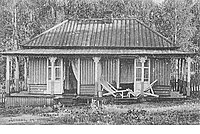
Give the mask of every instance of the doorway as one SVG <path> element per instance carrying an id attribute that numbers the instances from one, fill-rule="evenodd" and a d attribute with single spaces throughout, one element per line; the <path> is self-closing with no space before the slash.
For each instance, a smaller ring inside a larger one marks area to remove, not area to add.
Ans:
<path id="1" fill-rule="evenodd" d="M 64 94 L 76 94 L 77 92 L 77 79 L 76 79 L 74 71 L 76 70 L 73 69 L 73 65 L 72 65 L 73 63 L 68 59 L 64 59 L 64 84 L 63 88 L 64 90 Z"/>
<path id="2" fill-rule="evenodd" d="M 144 80 L 143 78 L 144 84 L 144 88 L 145 90 L 150 83 L 150 61 L 148 58 L 145 62 L 143 67 L 142 64 L 139 59 L 135 59 L 135 75 L 136 73 L 134 83 L 135 83 L 134 88 L 134 92 L 141 92 L 141 88 L 142 74 L 143 71 L 144 75 Z"/>
<path id="3" fill-rule="evenodd" d="M 53 68 L 49 59 L 47 61 L 48 67 L 47 71 L 48 77 L 47 75 L 48 79 L 48 89 L 52 90 L 51 89 L 51 83 L 52 85 L 51 81 L 53 78 L 54 84 L 53 82 L 54 86 L 54 94 L 62 94 L 63 92 L 63 79 L 62 81 L 63 75 L 62 76 L 63 72 L 63 67 L 62 69 L 63 64 L 63 60 L 61 58 L 57 58 L 55 61 Z M 52 77 L 53 73 L 52 75 L 52 69 L 54 69 L 54 77 Z M 50 94 L 50 91 L 49 92 Z"/>
<path id="4" fill-rule="evenodd" d="M 121 59 L 120 62 L 120 86 L 122 89 L 126 89 L 128 88 L 132 90 L 134 90 L 134 75 L 135 77 L 134 70 L 134 59 Z"/>

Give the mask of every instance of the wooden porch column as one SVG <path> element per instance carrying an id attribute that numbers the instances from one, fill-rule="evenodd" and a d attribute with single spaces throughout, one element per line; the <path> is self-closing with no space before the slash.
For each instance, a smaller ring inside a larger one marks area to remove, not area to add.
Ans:
<path id="1" fill-rule="evenodd" d="M 62 89 L 62 93 L 64 93 L 64 58 L 61 58 L 61 71 L 60 69 L 61 73 L 61 83 Z"/>
<path id="2" fill-rule="evenodd" d="M 81 72 L 80 67 L 81 62 L 79 57 L 78 60 L 78 73 L 77 86 L 77 94 L 80 95 L 80 72 L 81 74 L 80 70 Z"/>
<path id="3" fill-rule="evenodd" d="M 55 76 L 55 72 L 54 69 L 55 71 L 54 66 L 55 60 L 58 58 L 55 57 L 50 57 L 51 67 L 51 95 L 54 95 L 54 86 Z"/>
<path id="4" fill-rule="evenodd" d="M 186 59 L 188 66 L 187 70 L 188 68 L 187 73 L 188 71 L 187 80 L 187 96 L 190 96 L 190 84 L 191 74 L 190 70 L 191 72 L 191 65 L 192 59 L 193 58 L 190 57 L 186 58 Z"/>
<path id="5" fill-rule="evenodd" d="M 147 59 L 147 57 L 141 57 L 139 58 L 141 63 L 142 63 L 142 71 L 141 74 L 142 72 L 141 79 L 141 94 L 143 97 L 144 93 L 144 64 Z"/>
<path id="6" fill-rule="evenodd" d="M 24 79 L 25 89 L 26 91 L 28 87 L 27 84 L 28 84 L 27 81 L 27 74 L 28 74 L 27 70 L 28 64 L 27 66 L 28 63 L 28 59 L 29 61 L 28 57 L 25 57 L 24 70 Z"/>
<path id="7" fill-rule="evenodd" d="M 8 93 L 10 96 L 10 57 L 8 56 L 6 56 L 6 91 L 5 91 L 7 95 Z"/>
<path id="8" fill-rule="evenodd" d="M 117 62 L 117 82 L 116 80 L 117 87 L 119 90 L 120 84 L 120 59 L 118 57 Z"/>
<path id="9" fill-rule="evenodd" d="M 184 74 L 183 75 L 184 78 L 183 78 L 184 84 L 186 84 L 187 83 L 187 75 L 186 74 L 187 71 L 186 71 L 186 65 L 188 64 L 186 63 L 186 59 L 183 59 L 183 72 Z M 184 90 L 183 95 L 187 95 L 187 91 L 186 91 L 187 90 L 187 87 L 185 87 L 186 89 Z M 186 82 L 186 83 L 185 83 Z M 186 86 L 186 85 L 185 85 Z"/>
<path id="10" fill-rule="evenodd" d="M 65 81 L 65 84 L 66 84 L 65 86 L 66 86 L 66 89 L 69 90 L 69 67 L 71 66 L 69 65 L 71 63 L 67 60 L 67 62 L 65 64 L 66 66 L 65 74 L 66 74 L 66 81 Z M 67 64 L 67 65 L 66 64 Z"/>
<path id="11" fill-rule="evenodd" d="M 99 77 L 99 71 L 100 73 L 99 68 L 99 62 L 101 58 L 99 57 L 93 57 L 93 58 L 95 65 L 95 96 L 98 96 L 98 92 L 102 89 L 99 89 L 100 86 L 99 85 L 100 78 Z"/>
<path id="12" fill-rule="evenodd" d="M 18 93 L 19 89 L 19 58 L 17 57 L 15 57 L 15 91 L 17 91 Z"/>

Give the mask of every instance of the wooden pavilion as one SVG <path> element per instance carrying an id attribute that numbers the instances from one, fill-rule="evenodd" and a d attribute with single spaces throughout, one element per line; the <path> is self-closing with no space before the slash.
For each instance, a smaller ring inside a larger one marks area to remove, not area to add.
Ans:
<path id="1" fill-rule="evenodd" d="M 122 18 L 120 19 L 97 19 L 67 20 L 42 33 L 21 45 L 21 49 L 13 51 L 4 52 L 1 54 L 7 58 L 6 77 L 6 90 L 8 100 L 18 93 L 18 98 L 20 93 L 26 91 L 28 97 L 26 101 L 31 101 L 30 97 L 41 96 L 43 98 L 53 97 L 65 95 L 86 96 L 97 96 L 101 94 L 102 90 L 100 83 L 100 79 L 103 79 L 118 88 L 124 89 L 128 88 L 134 91 L 138 91 L 142 94 L 145 88 L 152 82 L 157 79 L 158 80 L 155 84 L 155 91 L 161 95 L 167 93 L 170 97 L 171 88 L 173 85 L 173 79 L 180 80 L 190 83 L 190 67 L 194 53 L 180 51 L 178 46 L 170 41 L 162 35 L 152 29 L 140 21 L 134 18 Z M 16 73 L 14 90 L 11 90 L 10 77 L 11 70 L 10 61 L 12 57 L 16 57 Z M 22 88 L 19 83 L 19 59 L 23 59 L 24 63 L 24 76 L 23 80 L 24 85 Z M 184 91 L 184 95 L 190 96 L 190 89 L 189 86 Z M 174 63 L 177 64 L 174 71 L 172 67 Z"/>

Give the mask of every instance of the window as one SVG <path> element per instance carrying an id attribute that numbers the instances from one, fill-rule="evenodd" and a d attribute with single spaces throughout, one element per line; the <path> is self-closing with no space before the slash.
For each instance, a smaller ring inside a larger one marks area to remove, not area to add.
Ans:
<path id="1" fill-rule="evenodd" d="M 142 72 L 142 68 L 136 68 L 136 81 L 141 81 L 141 78 L 142 74 L 141 76 Z"/>
<path id="2" fill-rule="evenodd" d="M 52 61 L 48 60 L 48 80 L 51 80 L 51 76 L 52 78 L 51 73 L 51 62 Z"/>
<path id="3" fill-rule="evenodd" d="M 55 68 L 55 80 L 60 80 L 61 78 L 61 71 L 60 66 L 59 68 Z"/>
<path id="4" fill-rule="evenodd" d="M 144 81 L 149 81 L 149 60 L 146 60 L 144 64 Z"/>
<path id="5" fill-rule="evenodd" d="M 60 59 L 56 59 L 54 66 L 55 66 L 55 80 L 60 80 L 61 78 L 61 60 Z"/>
<path id="6" fill-rule="evenodd" d="M 48 60 L 48 66 L 51 67 L 51 62 L 52 61 Z"/>
<path id="7" fill-rule="evenodd" d="M 142 67 L 142 62 L 141 64 L 140 60 L 136 59 L 136 67 Z"/>
<path id="8" fill-rule="evenodd" d="M 136 81 L 141 81 L 142 79 L 142 69 L 144 69 L 144 81 L 147 81 L 148 83 L 149 79 L 149 60 L 146 60 L 144 64 L 144 68 L 142 68 L 142 62 L 141 64 L 140 60 L 136 59 Z"/>
<path id="9" fill-rule="evenodd" d="M 60 59 L 56 59 L 54 64 L 55 74 L 55 80 L 60 80 L 61 78 L 61 60 Z M 51 80 L 52 76 L 51 71 L 52 71 L 51 62 L 52 61 L 48 60 L 48 80 Z"/>
<path id="10" fill-rule="evenodd" d="M 149 69 L 148 68 L 144 68 L 144 81 L 148 81 L 149 77 Z"/>
<path id="11" fill-rule="evenodd" d="M 51 80 L 51 67 L 48 67 L 48 80 Z"/>
<path id="12" fill-rule="evenodd" d="M 146 60 L 144 64 L 144 67 L 149 67 L 149 60 Z"/>
<path id="13" fill-rule="evenodd" d="M 56 59 L 55 64 L 53 65 L 57 66 L 61 66 L 61 60 L 60 59 Z"/>

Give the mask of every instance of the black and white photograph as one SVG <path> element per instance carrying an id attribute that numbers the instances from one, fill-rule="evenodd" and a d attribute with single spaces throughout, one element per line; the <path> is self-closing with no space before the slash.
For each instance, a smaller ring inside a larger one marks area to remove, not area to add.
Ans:
<path id="1" fill-rule="evenodd" d="M 152 125 L 156 126 L 179 125 L 200 125 L 200 6 L 200 0 L 0 0 L 0 126 L 6 126 L 15 125 L 19 126 L 24 125 L 47 125 L 84 126 L 93 125 L 97 126 L 114 125 L 127 126 L 131 125 L 129 133 L 136 132 L 133 125 L 139 125 L 143 126 Z M 146 129 L 146 133 L 153 132 L 158 132 L 161 134 L 168 129 L 159 130 L 155 128 L 151 130 Z M 89 129 L 85 131 L 98 131 L 102 133 L 100 128 L 93 130 Z M 73 133 L 77 130 L 75 128 L 69 133 Z M 141 127 L 139 131 L 144 131 Z M 63 132 L 68 132 L 66 128 Z"/>

